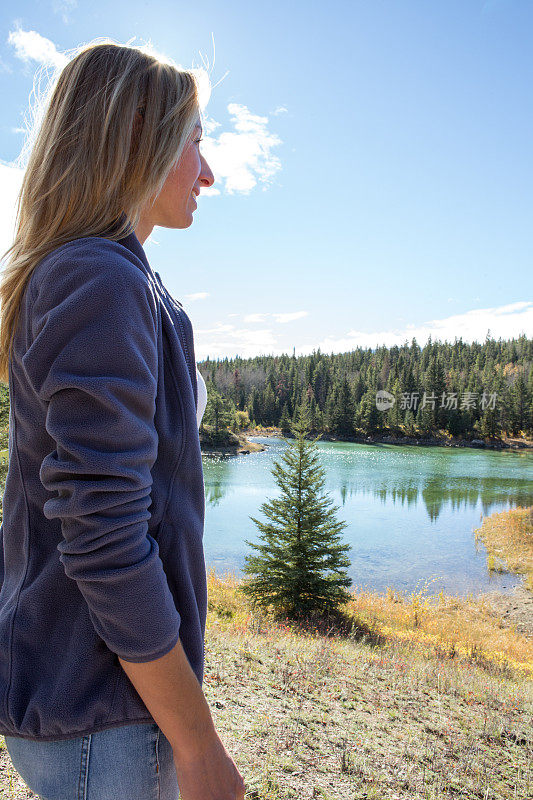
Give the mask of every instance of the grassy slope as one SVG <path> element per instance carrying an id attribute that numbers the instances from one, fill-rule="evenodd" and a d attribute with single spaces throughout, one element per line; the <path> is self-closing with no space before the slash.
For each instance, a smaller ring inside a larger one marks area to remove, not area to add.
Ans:
<path id="1" fill-rule="evenodd" d="M 382 595 L 356 590 L 346 612 L 355 624 L 349 635 L 299 630 L 251 611 L 232 576 L 221 578 L 210 573 L 204 688 L 219 732 L 250 787 L 249 796 L 258 800 L 294 798 L 438 800 L 458 797 L 485 800 L 525 800 L 533 795 L 533 640 L 509 626 L 482 601 L 419 593 L 404 596 L 391 589 Z M 14 771 L 5 750 L 0 750 L 0 797 L 20 800 L 32 797 Z M 530 509 L 521 509 L 527 520 Z"/>

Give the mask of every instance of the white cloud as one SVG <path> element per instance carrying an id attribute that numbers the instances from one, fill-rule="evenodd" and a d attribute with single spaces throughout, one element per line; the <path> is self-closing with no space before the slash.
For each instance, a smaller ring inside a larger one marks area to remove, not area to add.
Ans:
<path id="1" fill-rule="evenodd" d="M 231 357 L 237 354 L 244 358 L 252 357 L 261 354 L 268 354 L 276 351 L 281 354 L 282 350 L 277 345 L 276 339 L 272 331 L 268 329 L 258 329 L 238 328 L 230 324 L 217 323 L 214 327 L 206 329 L 195 328 L 195 356 L 198 361 L 204 360 L 208 356 L 212 359 Z"/>
<path id="2" fill-rule="evenodd" d="M 202 193 L 207 196 L 220 193 L 219 184 L 230 194 L 237 193 L 247 194 L 260 182 L 266 185 L 281 167 L 280 159 L 271 150 L 283 142 L 279 137 L 268 130 L 268 117 L 255 115 L 244 105 L 230 102 L 228 109 L 235 130 L 222 132 L 216 138 L 208 135 L 204 137 L 203 152 L 215 176 L 215 187 L 208 189 L 202 189 Z M 215 130 L 220 124 L 208 119 L 206 123 L 206 132 Z"/>
<path id="3" fill-rule="evenodd" d="M 185 296 L 190 302 L 192 302 L 196 300 L 202 300 L 208 297 L 210 293 L 206 292 L 195 292 L 197 293 L 192 293 Z"/>
<path id="4" fill-rule="evenodd" d="M 440 340 L 452 343 L 456 337 L 468 343 L 475 341 L 483 344 L 488 330 L 493 339 L 508 339 L 517 338 L 523 332 L 530 338 L 533 334 L 533 302 L 520 301 L 508 305 L 473 310 L 441 319 L 433 320 L 418 325 L 410 324 L 401 329 L 377 331 L 369 333 L 352 329 L 341 337 L 328 337 L 320 342 L 300 346 L 296 348 L 298 354 L 311 353 L 312 349 L 320 347 L 322 352 L 335 353 L 349 351 L 357 347 L 372 348 L 382 345 L 388 346 L 403 345 L 406 340 L 410 342 L 414 337 L 420 345 L 425 344 L 431 335 L 432 341 Z"/>
<path id="5" fill-rule="evenodd" d="M 246 323 L 260 323 L 265 321 L 268 316 L 273 317 L 277 323 L 284 323 L 299 319 L 307 316 L 309 312 L 305 311 L 298 311 L 294 312 L 285 312 L 275 313 L 261 312 L 251 313 L 244 316 L 243 321 Z"/>
<path id="6" fill-rule="evenodd" d="M 63 54 L 58 51 L 54 43 L 40 34 L 33 30 L 27 31 L 19 29 L 9 32 L 8 39 L 8 43 L 14 46 L 16 56 L 26 63 L 31 61 L 35 61 L 44 65 L 50 65 L 56 67 L 62 67 L 68 62 L 68 58 Z"/>
<path id="7" fill-rule="evenodd" d="M 259 323 L 264 322 L 268 315 L 265 313 L 251 313 L 244 316 L 243 321 L 246 323 Z"/>
<path id="8" fill-rule="evenodd" d="M 522 332 L 531 337 L 533 333 L 533 302 L 520 301 L 504 306 L 473 310 L 441 319 L 429 321 L 420 325 L 409 324 L 399 329 L 378 331 L 369 333 L 353 329 L 340 337 L 327 337 L 321 341 L 315 340 L 307 344 L 298 345 L 292 340 L 280 340 L 280 336 L 270 328 L 252 329 L 221 322 L 208 329 L 195 329 L 195 350 L 198 360 L 203 360 L 208 356 L 213 359 L 238 356 L 248 358 L 262 354 L 278 355 L 292 353 L 294 347 L 296 355 L 306 355 L 319 348 L 324 353 L 337 353 L 350 351 L 358 347 L 373 348 L 381 345 L 390 346 L 396 345 L 400 346 L 414 338 L 422 347 L 431 335 L 432 341 L 440 340 L 452 343 L 456 337 L 468 343 L 473 341 L 484 342 L 488 329 L 493 338 L 509 339 L 518 337 Z M 270 316 L 249 314 L 244 321 L 253 322 L 255 316 Z"/>
<path id="9" fill-rule="evenodd" d="M 203 126 L 204 134 L 207 135 L 211 134 L 215 130 L 220 127 L 222 124 L 210 117 L 206 117 L 204 121 Z"/>
<path id="10" fill-rule="evenodd" d="M 16 200 L 22 182 L 23 174 L 22 170 L 0 161 L 0 184 L 2 188 L 0 195 L 0 257 L 10 247 L 13 241 L 16 212 Z"/>
<path id="11" fill-rule="evenodd" d="M 290 322 L 307 316 L 309 312 L 305 311 L 296 311 L 298 312 L 274 313 L 273 315 L 277 322 L 282 323 Z"/>

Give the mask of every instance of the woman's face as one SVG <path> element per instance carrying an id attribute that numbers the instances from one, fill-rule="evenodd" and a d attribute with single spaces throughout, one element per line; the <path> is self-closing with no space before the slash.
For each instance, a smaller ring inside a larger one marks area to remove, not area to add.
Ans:
<path id="1" fill-rule="evenodd" d="M 214 176 L 206 160 L 200 152 L 199 140 L 202 135 L 201 123 L 197 123 L 193 136 L 183 152 L 179 164 L 173 167 L 168 175 L 158 196 L 152 205 L 148 204 L 146 210 L 142 212 L 139 228 L 141 234 L 148 230 L 145 239 L 156 225 L 169 228 L 188 228 L 193 222 L 193 213 L 197 206 L 195 197 L 200 191 L 202 187 L 210 187 L 214 182 Z"/>

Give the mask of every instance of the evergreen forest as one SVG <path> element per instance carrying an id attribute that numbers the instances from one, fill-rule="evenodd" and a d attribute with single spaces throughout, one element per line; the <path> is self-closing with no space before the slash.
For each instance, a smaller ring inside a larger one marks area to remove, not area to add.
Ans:
<path id="1" fill-rule="evenodd" d="M 460 337 L 452 343 L 428 340 L 422 348 L 414 338 L 401 346 L 362 348 L 339 354 L 326 354 L 317 350 L 307 355 L 264 355 L 246 359 L 238 357 L 204 361 L 197 363 L 207 385 L 208 402 L 200 431 L 219 427 L 237 432 L 260 426 L 276 426 L 287 434 L 303 403 L 309 409 L 312 432 L 332 435 L 341 439 L 392 434 L 401 436 L 499 439 L 503 437 L 531 438 L 533 434 L 533 340 L 523 335 L 511 340 L 493 339 L 488 333 L 484 343 L 464 343 Z M 377 401 L 377 393 L 388 392 L 381 407 Z"/>

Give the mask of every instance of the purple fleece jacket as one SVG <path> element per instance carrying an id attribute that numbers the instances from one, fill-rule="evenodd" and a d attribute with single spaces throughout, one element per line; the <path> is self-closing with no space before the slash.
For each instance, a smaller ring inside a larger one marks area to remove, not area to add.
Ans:
<path id="1" fill-rule="evenodd" d="M 10 365 L 9 467 L 3 499 L 3 522 L 0 531 L 0 734 L 39 740 L 67 739 L 125 724 L 154 721 L 117 659 L 146 663 L 169 652 L 180 639 L 197 678 L 202 684 L 207 596 L 203 541 L 205 494 L 196 410 L 197 386 L 192 325 L 182 306 L 167 293 L 158 273 L 153 271 L 134 232 L 118 242 L 99 237 L 80 238 L 55 249 L 34 268 L 24 294 Z"/>

